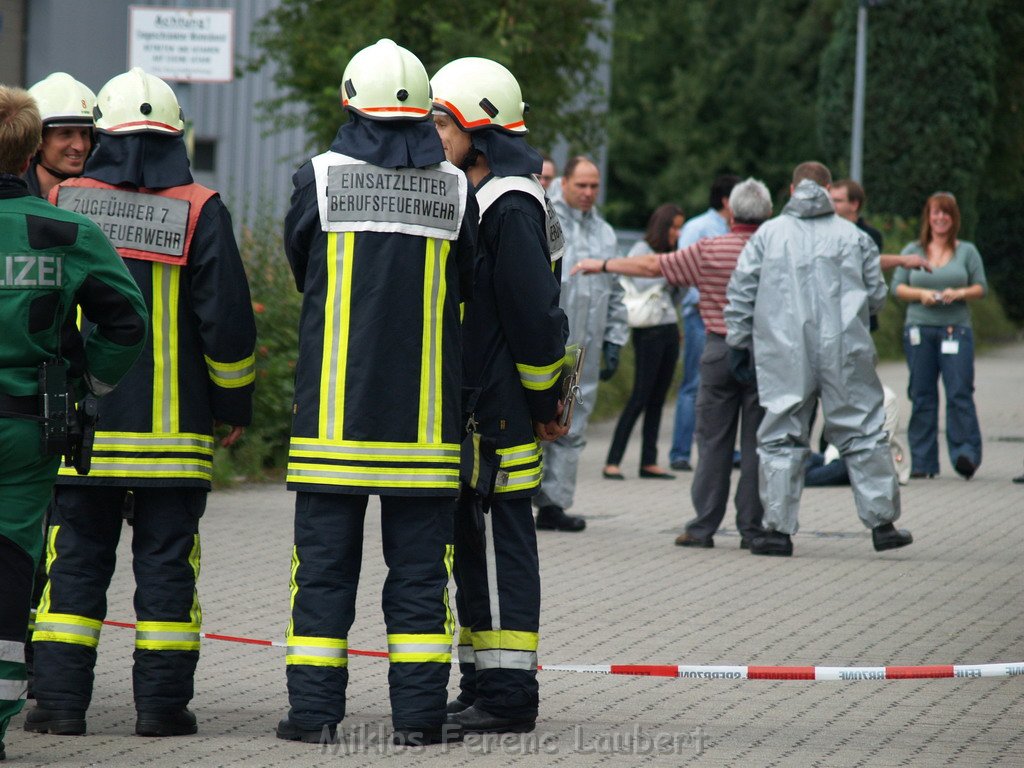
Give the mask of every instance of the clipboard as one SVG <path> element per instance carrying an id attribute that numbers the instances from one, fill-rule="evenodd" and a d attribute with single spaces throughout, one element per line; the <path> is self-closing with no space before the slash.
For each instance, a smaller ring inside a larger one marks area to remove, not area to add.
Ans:
<path id="1" fill-rule="evenodd" d="M 561 397 L 563 404 L 563 410 L 558 422 L 562 426 L 570 425 L 574 408 L 577 403 L 582 404 L 582 395 L 580 385 L 580 381 L 582 374 L 586 348 L 579 345 L 573 345 L 566 348 L 566 353 L 563 362 L 563 369 L 561 393 Z"/>

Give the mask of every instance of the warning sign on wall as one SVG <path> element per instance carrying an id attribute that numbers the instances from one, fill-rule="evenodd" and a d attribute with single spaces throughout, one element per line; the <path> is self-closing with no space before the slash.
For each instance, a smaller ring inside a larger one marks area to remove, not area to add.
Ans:
<path id="1" fill-rule="evenodd" d="M 233 13 L 231 9 L 190 9 L 144 6 L 129 6 L 129 68 L 138 66 L 150 73 L 166 80 L 185 82 L 228 82 L 233 79 L 234 55 L 234 34 Z"/>

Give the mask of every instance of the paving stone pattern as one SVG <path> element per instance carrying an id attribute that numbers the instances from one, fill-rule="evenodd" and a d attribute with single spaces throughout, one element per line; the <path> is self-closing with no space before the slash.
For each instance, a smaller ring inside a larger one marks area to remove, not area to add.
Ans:
<path id="1" fill-rule="evenodd" d="M 543 574 L 542 664 L 906 665 L 1024 661 L 1024 486 L 1010 484 L 1024 460 L 1024 346 L 1015 344 L 978 357 L 976 394 L 985 440 L 985 460 L 975 479 L 966 483 L 953 472 L 942 445 L 942 474 L 935 480 L 915 480 L 903 488 L 903 524 L 915 533 L 913 546 L 878 555 L 857 517 L 849 488 L 807 489 L 793 559 L 756 558 L 740 550 L 731 511 L 711 550 L 675 548 L 673 540 L 691 514 L 689 473 L 670 483 L 638 479 L 638 430 L 623 463 L 628 482 L 607 482 L 599 477 L 613 424 L 594 425 L 583 460 L 576 511 L 590 519 L 584 534 L 540 533 Z M 478 737 L 464 744 L 416 749 L 391 748 L 385 661 L 352 656 L 347 718 L 340 729 L 346 743 L 329 748 L 278 741 L 271 731 L 286 708 L 283 650 L 207 640 L 203 646 L 193 707 L 201 723 L 198 736 L 169 739 L 136 738 L 130 680 L 132 631 L 108 626 L 103 633 L 87 736 L 57 737 L 23 733 L 18 716 L 6 739 L 11 766 L 374 766 L 395 755 L 407 766 L 628 766 L 648 764 L 734 766 L 1024 766 L 1024 679 L 792 682 L 671 679 L 541 671 L 542 707 L 537 732 L 523 737 Z M 203 524 L 203 567 L 200 584 L 206 632 L 281 640 L 288 620 L 292 495 L 279 486 L 249 486 L 212 494 Z M 386 647 L 379 595 L 384 576 L 375 501 L 367 517 L 362 589 L 350 647 L 376 650 Z M 127 534 L 109 598 L 109 619 L 133 621 Z M 909 415 L 904 364 L 881 365 L 882 379 L 900 394 L 904 429 Z M 661 443 L 666 457 L 672 420 L 666 412 Z"/>

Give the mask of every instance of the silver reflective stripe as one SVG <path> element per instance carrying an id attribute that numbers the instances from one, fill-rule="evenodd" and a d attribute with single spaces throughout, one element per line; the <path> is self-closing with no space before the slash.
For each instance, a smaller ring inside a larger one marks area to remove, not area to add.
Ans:
<path id="1" fill-rule="evenodd" d="M 526 371 L 523 367 L 517 365 L 518 374 L 521 381 L 542 385 L 553 385 L 561 372 L 557 369 L 552 373 L 534 373 Z"/>
<path id="2" fill-rule="evenodd" d="M 36 628 L 36 633 L 44 633 L 49 632 L 80 636 L 93 638 L 98 642 L 100 635 L 100 629 L 95 629 L 81 625 L 46 621 L 37 621 Z"/>
<path id="3" fill-rule="evenodd" d="M 178 437 L 135 435 L 130 436 L 106 433 L 101 433 L 96 435 L 94 446 L 98 448 L 117 445 L 125 445 L 141 447 L 182 447 L 202 449 L 209 449 L 212 453 L 213 443 L 212 438 L 194 437 Z"/>
<path id="4" fill-rule="evenodd" d="M 429 447 L 411 446 L 407 448 L 398 448 L 363 446 L 351 446 L 309 442 L 298 439 L 291 440 L 291 450 L 315 452 L 319 454 L 329 454 L 376 455 L 415 460 L 427 458 L 441 458 L 458 459 L 460 450 L 456 447 L 448 449 L 435 446 Z"/>
<path id="5" fill-rule="evenodd" d="M 237 370 L 226 370 L 216 366 L 218 365 L 208 363 L 208 371 L 214 376 L 219 379 L 230 380 L 237 380 L 252 376 L 255 370 L 255 363 L 251 364 Z"/>
<path id="6" fill-rule="evenodd" d="M 541 454 L 540 449 L 531 447 L 532 448 L 506 453 L 499 453 L 500 457 L 500 461 L 503 466 L 523 459 L 539 459 Z"/>
<path id="7" fill-rule="evenodd" d="M 151 464 L 122 462 L 117 460 L 106 461 L 104 457 L 93 457 L 92 466 L 94 471 L 107 473 L 115 471 L 131 476 L 146 474 L 158 474 L 191 472 L 209 475 L 212 470 L 212 462 L 193 462 L 160 461 Z"/>
<path id="8" fill-rule="evenodd" d="M 169 431 L 171 423 L 172 405 L 170 394 L 173 390 L 173 381 L 174 367 L 172 361 L 175 350 L 171 349 L 172 327 L 175 321 L 174 312 L 176 308 L 172 306 L 171 298 L 172 288 L 172 280 L 177 277 L 177 271 L 162 265 L 161 273 L 162 279 L 159 288 L 163 305 L 161 329 L 162 348 L 158 351 L 154 349 L 154 354 L 158 354 L 162 357 L 163 363 L 162 369 L 163 391 L 161 422 L 163 428 L 155 431 Z"/>
<path id="9" fill-rule="evenodd" d="M 136 641 L 187 642 L 200 642 L 200 632 L 183 632 L 161 631 L 140 631 L 136 630 Z"/>
<path id="10" fill-rule="evenodd" d="M 475 662 L 477 670 L 500 669 L 537 670 L 537 652 L 500 649 L 491 650 L 479 650 L 475 652 Z"/>
<path id="11" fill-rule="evenodd" d="M 458 646 L 458 659 L 461 664 L 471 664 L 475 662 L 475 658 L 473 646 L 470 644 Z"/>
<path id="12" fill-rule="evenodd" d="M 498 584 L 496 558 L 496 551 L 494 537 L 494 527 L 485 520 L 484 524 L 485 530 L 485 548 L 486 584 L 489 602 L 490 620 L 490 626 L 492 631 L 500 631 L 502 627 L 501 618 L 500 598 L 498 590 Z"/>
<path id="13" fill-rule="evenodd" d="M 347 658 L 348 652 L 346 648 L 329 648 L 317 646 L 287 645 L 286 654 L 290 656 L 295 655 L 328 658 Z"/>
<path id="14" fill-rule="evenodd" d="M 21 663 L 25 663 L 25 643 L 9 640 L 0 640 L 0 662 Z"/>
<path id="15" fill-rule="evenodd" d="M 434 443 L 440 440 L 438 432 L 439 426 L 436 422 L 436 413 L 439 403 L 434 396 L 438 374 L 436 356 L 438 350 L 441 320 L 438 299 L 441 282 L 444 278 L 442 267 L 442 253 L 445 241 L 433 239 L 429 241 L 433 246 L 434 253 L 429 312 L 429 333 L 427 391 L 426 442 Z"/>
<path id="16" fill-rule="evenodd" d="M 0 700 L 5 701 L 15 701 L 25 699 L 27 692 L 27 680 L 14 680 L 0 679 Z"/>
<path id="17" fill-rule="evenodd" d="M 450 654 L 452 645 L 448 644 L 418 643 L 393 643 L 388 646 L 389 654 L 406 653 Z"/>
<path id="18" fill-rule="evenodd" d="M 457 471 L 453 469 L 451 474 L 426 473 L 422 474 L 407 474 L 399 472 L 387 472 L 371 473 L 351 471 L 320 469 L 302 469 L 297 468 L 289 470 L 289 475 L 294 477 L 323 478 L 367 481 L 371 484 L 375 481 L 437 483 L 449 483 L 457 481 Z"/>

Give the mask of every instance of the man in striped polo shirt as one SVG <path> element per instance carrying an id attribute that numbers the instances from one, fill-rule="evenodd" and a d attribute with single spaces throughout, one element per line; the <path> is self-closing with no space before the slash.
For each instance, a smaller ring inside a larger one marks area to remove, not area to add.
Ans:
<path id="1" fill-rule="evenodd" d="M 672 285 L 697 287 L 700 291 L 699 310 L 707 331 L 707 342 L 701 358 L 696 414 L 696 441 L 700 458 L 691 488 L 691 499 L 697 514 L 675 541 L 678 546 L 709 548 L 714 546 L 713 536 L 723 519 L 728 501 L 734 447 L 738 425 L 741 421 L 741 474 L 736 494 L 737 527 L 741 535 L 741 547 L 748 548 L 752 538 L 760 534 L 763 510 L 758 491 L 757 429 L 763 416 L 752 367 L 733 373 L 723 317 L 727 286 L 740 254 L 759 224 L 772 215 L 771 195 L 763 183 L 751 178 L 736 185 L 728 198 L 733 220 L 729 234 L 701 240 L 675 252 L 606 260 L 585 259 L 578 263 L 573 271 L 589 274 L 604 271 L 643 277 L 665 276 Z"/>

